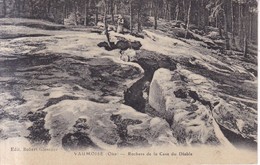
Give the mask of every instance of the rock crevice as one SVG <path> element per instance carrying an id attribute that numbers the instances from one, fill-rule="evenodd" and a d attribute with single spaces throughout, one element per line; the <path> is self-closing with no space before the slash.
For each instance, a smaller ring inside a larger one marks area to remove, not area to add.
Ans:
<path id="1" fill-rule="evenodd" d="M 247 143 L 248 146 L 253 146 L 249 140 L 255 134 L 254 129 L 248 129 L 254 127 L 255 123 L 241 115 L 240 109 L 224 100 L 218 96 L 217 88 L 215 87 L 214 83 L 199 75 L 187 70 L 180 68 L 174 71 L 169 71 L 171 70 L 161 68 L 156 71 L 150 86 L 149 103 L 157 112 L 163 115 L 166 120 L 170 123 L 172 129 L 173 135 L 179 143 L 186 145 L 198 144 L 223 145 L 230 145 L 230 142 L 236 146 L 239 143 L 234 143 L 230 135 L 232 133 L 241 137 L 234 137 L 234 140 L 240 139 L 241 143 Z M 233 120 L 227 118 L 227 112 L 232 119 Z M 246 125 L 237 124 L 241 121 Z M 253 114 L 248 114 L 252 120 Z M 248 131 L 241 132 L 241 129 Z"/>

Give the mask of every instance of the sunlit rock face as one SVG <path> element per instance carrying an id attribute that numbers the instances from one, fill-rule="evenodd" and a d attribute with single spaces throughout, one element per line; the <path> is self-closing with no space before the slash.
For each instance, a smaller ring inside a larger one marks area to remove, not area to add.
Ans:
<path id="1" fill-rule="evenodd" d="M 165 116 L 166 120 L 170 123 L 173 131 L 173 135 L 177 138 L 178 142 L 184 144 L 205 144 L 216 145 L 229 143 L 218 126 L 223 127 L 244 137 L 255 137 L 256 133 L 256 118 L 253 109 L 245 106 L 243 110 L 239 108 L 239 102 L 228 102 L 219 97 L 216 85 L 214 82 L 204 77 L 187 70 L 180 68 L 174 71 L 170 71 L 166 69 L 160 69 L 156 71 L 150 86 L 149 103 L 153 108 Z M 251 112 L 244 116 L 244 111 L 248 112 L 251 110 Z"/>
<path id="2" fill-rule="evenodd" d="M 1 90 L 0 113 L 1 114 L 0 121 L 1 140 L 5 140 L 9 138 L 22 137 L 26 138 L 33 144 L 48 144 L 53 138 L 45 126 L 46 120 L 45 118 L 49 112 L 44 110 L 65 100 L 70 101 L 83 100 L 111 104 L 118 104 L 123 102 L 124 92 L 138 78 L 142 76 L 142 70 L 138 67 L 116 62 L 108 58 L 92 58 L 68 57 L 67 54 L 49 54 L 37 54 L 29 56 L 19 56 L 19 58 L 0 60 L 0 68 L 1 79 L 0 86 Z M 66 120 L 70 120 L 69 115 Z"/>
<path id="3" fill-rule="evenodd" d="M 18 137 L 25 137 L 31 144 L 38 145 L 45 145 L 61 147 L 68 150 L 92 148 L 93 149 L 104 149 L 112 147 L 120 148 L 125 147 L 145 147 L 161 145 L 175 145 L 177 142 L 173 136 L 169 124 L 163 119 L 143 114 L 129 107 L 122 104 L 124 97 L 124 91 L 143 75 L 142 70 L 138 67 L 117 62 L 107 58 L 92 58 L 64 57 L 65 54 L 57 55 L 37 55 L 37 59 L 30 57 L 24 57 L 18 60 L 14 59 L 10 60 L 0 61 L 2 78 L 1 89 L 6 92 L 0 95 L 2 101 L 0 104 L 2 108 L 0 121 L 1 125 L 1 140 Z M 11 75 L 19 76 L 19 83 L 14 83 L 17 79 Z M 20 65 L 10 65 L 16 63 Z"/>
<path id="4" fill-rule="evenodd" d="M 221 40 L 212 40 L 198 34 L 187 37 L 195 39 L 182 40 L 175 37 L 179 35 L 168 28 L 163 32 L 150 30 L 144 30 L 144 37 L 140 38 L 129 34 L 118 34 L 110 31 L 111 41 L 115 43 L 109 50 L 102 48 L 107 46 L 105 35 L 90 33 L 91 29 L 81 28 L 62 30 L 65 26 L 39 20 L 5 18 L 0 20 L 0 48 L 0 143 L 17 139 L 25 140 L 25 144 L 59 146 L 67 150 L 93 148 L 98 149 L 104 149 L 112 147 L 137 147 L 161 145 L 173 146 L 198 145 L 230 145 L 231 140 L 240 142 L 249 140 L 255 142 L 257 135 L 257 64 L 255 55 L 245 60 L 238 52 L 224 53 L 214 49 L 221 45 Z M 252 143 L 252 147 L 256 148 L 256 143 Z"/>
<path id="5" fill-rule="evenodd" d="M 75 101 L 64 101 L 57 104 L 46 109 L 47 114 L 45 120 L 45 127 L 50 130 L 51 141 L 48 143 L 53 146 L 62 146 L 66 149 L 91 148 L 101 148 L 105 149 L 111 147 L 139 147 L 163 145 L 176 145 L 176 140 L 172 136 L 170 128 L 166 121 L 157 117 L 153 118 L 145 114 L 139 113 L 130 107 L 123 105 L 102 104 L 83 100 L 79 100 Z"/>

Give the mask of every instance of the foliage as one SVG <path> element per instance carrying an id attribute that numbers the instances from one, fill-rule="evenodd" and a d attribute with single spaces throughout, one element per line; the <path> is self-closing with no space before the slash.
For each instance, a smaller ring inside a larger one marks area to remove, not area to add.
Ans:
<path id="1" fill-rule="evenodd" d="M 0 0 L 0 17 L 22 17 L 29 18 L 44 19 L 59 23 L 64 23 L 66 19 L 71 19 L 78 20 L 76 13 L 79 13 L 80 17 L 80 21 L 73 21 L 77 24 L 94 25 L 99 21 L 103 22 L 104 15 L 104 11 L 106 11 L 108 24 L 112 24 L 116 25 L 117 17 L 120 13 L 125 19 L 125 27 L 134 31 L 140 31 L 144 28 L 154 25 L 155 30 L 157 27 L 157 21 L 160 19 L 180 21 L 184 22 L 185 26 L 184 27 L 188 30 L 192 30 L 191 27 L 195 27 L 206 32 L 207 26 L 212 26 L 219 29 L 227 33 L 232 33 L 233 39 L 235 35 L 241 39 L 245 37 L 241 32 L 246 31 L 251 35 L 250 39 L 254 38 L 256 41 L 256 29 L 252 27 L 256 27 L 257 13 L 257 0 Z"/>

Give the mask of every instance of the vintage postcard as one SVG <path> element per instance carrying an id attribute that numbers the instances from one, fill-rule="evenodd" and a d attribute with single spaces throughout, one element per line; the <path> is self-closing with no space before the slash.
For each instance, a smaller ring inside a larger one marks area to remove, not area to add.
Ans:
<path id="1" fill-rule="evenodd" d="M 258 68 L 258 31 L 257 27 L 258 13 L 258 0 L 253 0 L 0 0 L 0 165 L 71 165 L 90 164 L 118 165 L 124 164 L 147 165 L 200 164 L 257 164 L 258 113 L 257 108 Z"/>

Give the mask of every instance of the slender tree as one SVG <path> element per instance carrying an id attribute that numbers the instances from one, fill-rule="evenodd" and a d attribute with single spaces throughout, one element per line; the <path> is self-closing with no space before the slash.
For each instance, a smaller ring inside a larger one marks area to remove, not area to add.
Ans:
<path id="1" fill-rule="evenodd" d="M 102 1 L 98 2 L 99 1 L 95 0 L 95 25 L 99 24 L 98 23 L 99 11 L 99 9 L 100 5 Z"/>
<path id="2" fill-rule="evenodd" d="M 228 26 L 227 13 L 227 9 L 228 11 L 227 6 L 227 0 L 222 0 L 225 2 L 222 2 L 222 6 L 224 7 L 221 8 L 223 15 L 224 21 L 224 25 L 225 37 L 226 49 L 229 50 L 230 48 L 229 41 L 228 30 Z"/>
<path id="3" fill-rule="evenodd" d="M 139 0 L 138 2 L 137 0 L 137 28 L 138 32 L 141 32 L 141 17 L 143 9 L 143 5 L 144 1 L 143 0 Z"/>
<path id="4" fill-rule="evenodd" d="M 175 20 L 176 22 L 179 18 L 180 5 L 180 1 L 177 1 L 176 10 L 175 9 L 176 15 Z"/>
<path id="5" fill-rule="evenodd" d="M 184 17 L 183 20 L 186 24 L 187 22 L 187 13 L 185 0 L 183 0 L 182 3 L 182 9 Z"/>
<path id="6" fill-rule="evenodd" d="M 7 5 L 6 4 L 6 0 L 3 0 L 3 15 L 5 18 L 7 13 L 6 12 Z"/>
<path id="7" fill-rule="evenodd" d="M 192 0 L 189 0 L 189 6 L 188 10 L 187 17 L 186 29 L 185 38 L 187 38 L 188 30 L 189 32 L 190 20 L 190 16 L 191 10 Z"/>
<path id="8" fill-rule="evenodd" d="M 114 0 L 110 0 L 110 11 L 111 15 L 112 23 L 115 24 L 114 13 L 114 6 L 115 8 Z"/>
<path id="9" fill-rule="evenodd" d="M 108 42 L 108 44 L 111 49 L 110 35 L 109 37 L 108 26 L 107 20 L 108 6 L 108 0 L 103 0 L 101 1 L 103 6 L 104 6 L 104 19 L 103 17 L 105 34 Z"/>
<path id="10" fill-rule="evenodd" d="M 231 13 L 231 28 L 232 42 L 234 42 L 234 11 L 233 4 L 233 0 L 230 0 L 230 7 L 231 11 L 230 9 Z"/>
<path id="11" fill-rule="evenodd" d="M 244 57 L 248 57 L 248 35 L 249 25 L 248 27 L 249 23 L 249 5 L 250 4 L 246 3 L 244 5 L 243 23 L 244 21 L 243 26 L 243 53 Z"/>
<path id="12" fill-rule="evenodd" d="M 242 1 L 238 0 L 238 34 L 239 38 L 240 42 L 239 40 L 240 44 L 242 44 L 241 40 L 242 32 L 242 11 L 241 2 Z"/>
<path id="13" fill-rule="evenodd" d="M 154 14 L 154 28 L 156 31 L 158 24 L 157 22 L 158 18 L 158 12 L 159 0 L 153 0 Z"/>
<path id="14" fill-rule="evenodd" d="M 130 17 L 130 33 L 133 33 L 133 0 L 130 0 L 129 3 Z"/>
<path id="15" fill-rule="evenodd" d="M 84 26 L 87 26 L 88 24 L 89 9 L 89 7 L 91 2 L 89 1 L 91 0 L 85 0 L 84 3 L 84 16 L 85 14 L 84 19 Z"/>

